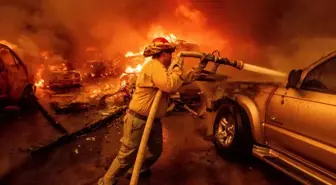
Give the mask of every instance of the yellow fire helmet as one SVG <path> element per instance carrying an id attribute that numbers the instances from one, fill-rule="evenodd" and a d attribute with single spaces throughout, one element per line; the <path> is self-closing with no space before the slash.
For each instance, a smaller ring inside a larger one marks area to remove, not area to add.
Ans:
<path id="1" fill-rule="evenodd" d="M 168 41 L 168 40 L 162 37 L 158 37 L 158 38 L 153 39 L 152 43 L 145 48 L 144 53 L 143 52 L 144 57 L 149 57 L 159 53 L 163 51 L 172 52 L 174 52 L 176 48 L 176 46 Z"/>

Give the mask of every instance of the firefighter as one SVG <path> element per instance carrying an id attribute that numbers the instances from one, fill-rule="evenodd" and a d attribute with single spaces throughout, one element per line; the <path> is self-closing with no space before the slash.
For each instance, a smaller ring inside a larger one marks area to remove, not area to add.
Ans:
<path id="1" fill-rule="evenodd" d="M 144 65 L 136 82 L 136 88 L 126 114 L 123 119 L 124 125 L 123 132 L 123 136 L 121 140 L 121 147 L 116 157 L 109 168 L 104 177 L 99 180 L 98 185 L 107 185 L 116 184 L 120 177 L 124 176 L 126 174 L 130 178 L 142 136 L 148 115 L 156 93 L 160 90 L 163 92 L 150 135 L 148 142 L 147 151 L 144 162 L 139 176 L 147 175 L 151 174 L 149 168 L 154 164 L 161 155 L 162 151 L 162 127 L 160 119 L 165 115 L 168 105 L 168 94 L 175 92 L 181 87 L 183 83 L 194 81 L 201 71 L 205 66 L 198 65 L 191 70 L 190 72 L 186 73 L 182 70 L 182 64 L 177 61 L 174 62 L 172 71 L 168 72 L 167 68 L 169 67 L 172 62 L 172 54 L 175 50 L 176 47 L 164 38 L 156 38 L 145 49 L 143 55 L 146 57 L 152 57 L 152 59 Z"/>

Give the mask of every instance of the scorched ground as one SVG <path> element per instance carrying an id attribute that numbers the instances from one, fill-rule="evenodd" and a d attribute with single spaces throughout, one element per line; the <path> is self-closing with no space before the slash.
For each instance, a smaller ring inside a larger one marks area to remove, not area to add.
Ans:
<path id="1" fill-rule="evenodd" d="M 233 185 L 254 184 L 256 185 L 281 184 L 291 185 L 296 183 L 281 173 L 262 163 L 254 159 L 247 159 L 243 161 L 235 162 L 230 162 L 223 159 L 217 154 L 212 143 L 203 139 L 202 134 L 202 120 L 190 116 L 183 113 L 178 114 L 164 119 L 164 147 L 163 154 L 157 163 L 153 166 L 152 175 L 149 180 L 151 185 L 205 185 L 209 184 L 216 185 Z M 61 147 L 35 154 L 32 159 L 19 169 L 15 170 L 8 176 L 1 181 L 1 184 L 16 185 L 33 185 L 37 184 L 60 185 L 93 185 L 97 183 L 98 178 L 102 176 L 119 149 L 119 140 L 122 134 L 121 123 L 119 119 L 111 123 L 109 127 L 105 127 L 87 135 L 81 136 L 74 141 Z M 120 184 L 127 185 L 129 182 L 126 178 Z"/>

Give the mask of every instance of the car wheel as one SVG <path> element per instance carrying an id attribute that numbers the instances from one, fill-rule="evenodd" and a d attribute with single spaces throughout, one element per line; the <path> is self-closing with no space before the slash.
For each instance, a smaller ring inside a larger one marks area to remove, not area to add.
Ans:
<path id="1" fill-rule="evenodd" d="M 221 106 L 215 120 L 213 131 L 213 138 L 217 151 L 224 155 L 230 156 L 231 157 L 236 156 L 234 157 L 250 155 L 252 151 L 253 140 L 252 139 L 251 132 L 247 116 L 243 109 L 236 105 L 231 103 L 228 103 Z"/>

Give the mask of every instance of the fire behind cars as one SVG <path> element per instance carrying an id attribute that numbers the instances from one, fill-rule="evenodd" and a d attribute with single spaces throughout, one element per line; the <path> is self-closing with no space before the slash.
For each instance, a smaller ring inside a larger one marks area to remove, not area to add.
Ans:
<path id="1" fill-rule="evenodd" d="M 95 48 L 87 48 L 85 52 L 84 56 L 81 60 L 81 66 L 80 64 L 79 69 L 83 74 L 83 78 L 86 79 L 92 79 L 109 76 L 114 77 L 120 76 L 124 70 L 123 66 L 121 64 L 124 62 L 125 58 L 122 54 L 118 53 L 108 57 L 102 54 L 102 53 L 99 49 Z"/>
<path id="2" fill-rule="evenodd" d="M 80 72 L 79 72 L 75 70 L 55 70 L 50 72 L 50 76 L 49 83 L 50 88 L 54 89 L 55 88 L 72 87 L 76 87 L 81 86 L 81 79 Z"/>
<path id="3" fill-rule="evenodd" d="M 81 75 L 79 71 L 73 70 L 68 69 L 68 68 L 65 63 L 61 63 L 63 64 L 43 65 L 43 70 L 41 77 L 43 80 L 43 86 L 46 87 L 53 89 L 59 89 L 73 87 L 77 87 L 81 86 Z M 38 86 L 40 85 L 35 84 Z"/>

